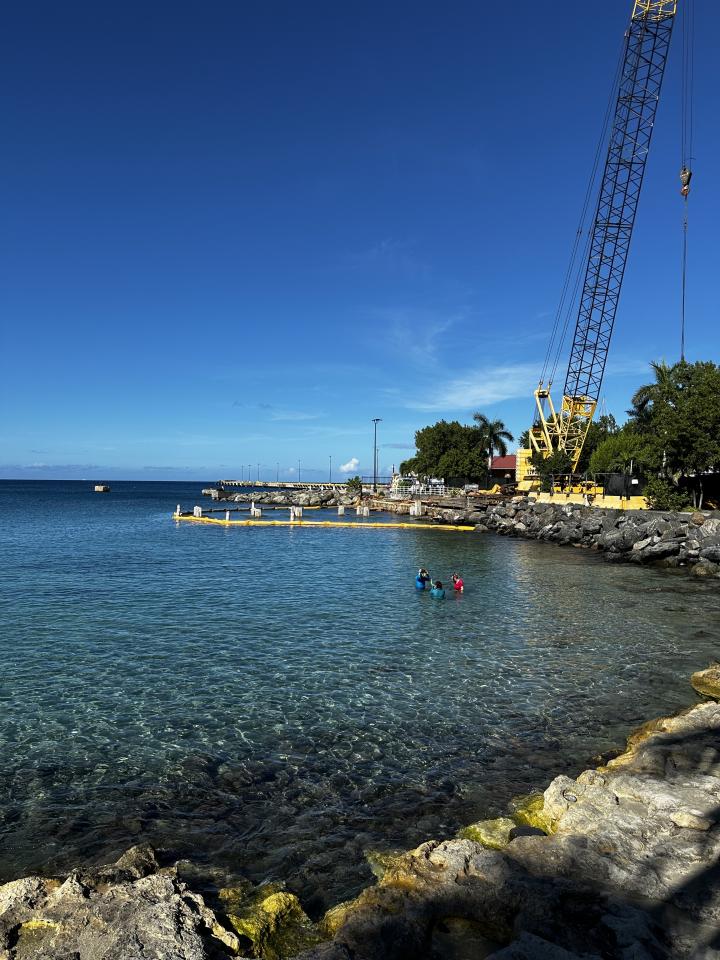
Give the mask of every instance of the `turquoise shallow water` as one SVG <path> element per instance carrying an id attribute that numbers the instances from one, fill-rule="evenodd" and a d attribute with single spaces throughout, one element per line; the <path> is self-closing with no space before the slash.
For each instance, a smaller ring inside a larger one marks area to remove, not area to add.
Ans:
<path id="1" fill-rule="evenodd" d="M 0 481 L 0 601 L 2 608 L 0 703 L 0 879 L 108 858 L 135 842 L 148 841 L 221 868 L 230 877 L 285 878 L 314 912 L 353 893 L 371 878 L 362 853 L 368 848 L 410 846 L 502 809 L 510 796 L 543 786 L 554 774 L 579 770 L 599 753 L 619 747 L 633 725 L 694 701 L 686 676 L 718 654 L 720 603 L 717 587 L 660 572 L 607 564 L 585 552 L 487 535 L 435 531 L 256 528 L 222 529 L 171 522 L 172 509 L 200 502 L 201 484 L 114 483 L 111 495 L 93 494 L 89 483 L 39 483 Z M 457 568 L 465 575 L 466 594 L 437 602 L 413 589 L 414 572 L 422 564 L 444 580 Z"/>

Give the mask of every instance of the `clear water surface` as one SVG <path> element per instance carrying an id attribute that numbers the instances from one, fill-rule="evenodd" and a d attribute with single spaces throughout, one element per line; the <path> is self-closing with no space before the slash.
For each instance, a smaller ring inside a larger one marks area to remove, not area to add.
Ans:
<path id="1" fill-rule="evenodd" d="M 559 772 L 576 772 L 600 753 L 619 747 L 633 725 L 693 702 L 687 675 L 719 654 L 720 594 L 716 585 L 636 567 L 610 565 L 584 551 L 472 533 L 396 529 L 218 528 L 172 522 L 174 505 L 199 503 L 202 484 L 113 483 L 110 495 L 93 494 L 90 482 L 0 482 L 0 654 L 0 880 L 106 859 L 143 840 L 217 867 L 228 878 L 285 879 L 314 913 L 353 894 L 372 878 L 363 853 L 371 848 L 408 847 L 502 810 L 511 796 L 543 786 Z M 445 581 L 455 569 L 464 574 L 466 593 L 437 602 L 413 589 L 414 573 L 420 564 Z"/>

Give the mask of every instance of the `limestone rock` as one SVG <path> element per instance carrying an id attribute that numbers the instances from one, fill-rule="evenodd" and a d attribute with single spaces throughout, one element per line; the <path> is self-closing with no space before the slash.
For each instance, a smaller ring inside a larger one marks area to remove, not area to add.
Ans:
<path id="1" fill-rule="evenodd" d="M 698 671 L 691 676 L 691 683 L 694 689 L 702 695 L 712 698 L 716 700 L 720 700 L 720 664 L 714 664 L 704 670 Z"/>
<path id="2" fill-rule="evenodd" d="M 150 848 L 134 848 L 112 866 L 73 873 L 63 882 L 29 878 L 0 887 L 0 956 L 5 960 L 98 960 L 128 960 L 141 957 L 156 957 L 165 960 L 210 960 L 219 956 L 231 956 L 240 950 L 240 942 L 235 934 L 225 928 L 199 895 L 191 892 L 177 878 L 174 868 L 159 868 Z"/>

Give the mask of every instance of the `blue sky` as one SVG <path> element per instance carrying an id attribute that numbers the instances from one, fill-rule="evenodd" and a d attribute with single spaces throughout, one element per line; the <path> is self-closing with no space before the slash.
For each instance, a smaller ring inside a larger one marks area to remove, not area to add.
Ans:
<path id="1" fill-rule="evenodd" d="M 303 479 L 326 476 L 329 465 L 372 472 L 372 417 L 379 417 L 380 471 L 412 454 L 414 430 L 441 417 L 466 420 L 479 408 L 519 433 L 531 421 L 532 399 L 564 275 L 631 0 L 596 6 L 574 2 L 496 4 L 411 2 L 128 3 L 12 4 L 4 20 L 0 74 L 4 142 L 0 170 L 4 229 L 0 237 L 2 331 L 0 477 L 214 478 L 248 474 L 292 476 L 300 459 Z M 677 25 L 604 388 L 605 408 L 621 417 L 651 360 L 678 358 L 682 200 L 679 195 L 681 23 Z M 695 176 L 691 200 L 687 357 L 719 360 L 715 300 L 720 189 L 713 175 L 720 137 L 715 116 L 720 8 L 710 0 L 694 0 L 696 14 Z"/>

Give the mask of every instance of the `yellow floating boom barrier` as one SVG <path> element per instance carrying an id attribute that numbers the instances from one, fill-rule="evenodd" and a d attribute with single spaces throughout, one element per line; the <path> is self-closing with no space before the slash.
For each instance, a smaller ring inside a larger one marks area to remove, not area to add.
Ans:
<path id="1" fill-rule="evenodd" d="M 231 526 L 304 527 L 357 528 L 424 529 L 462 531 L 474 531 L 474 526 L 445 524 L 429 524 L 401 522 L 347 521 L 305 521 L 301 519 L 289 520 L 264 520 L 258 519 L 234 520 L 174 513 L 172 518 L 177 521 L 220 525 L 226 527 Z"/>

